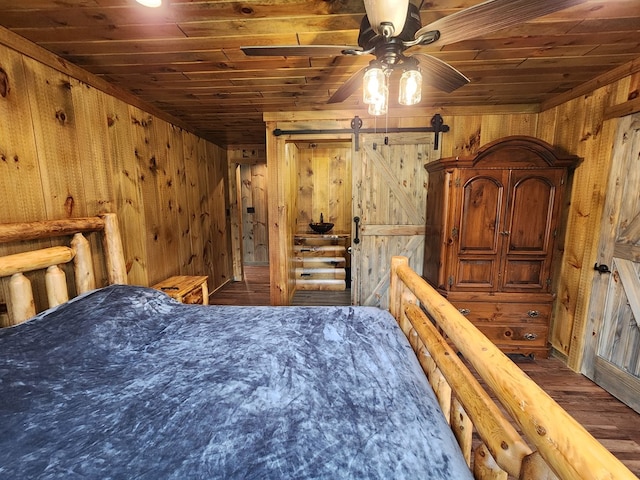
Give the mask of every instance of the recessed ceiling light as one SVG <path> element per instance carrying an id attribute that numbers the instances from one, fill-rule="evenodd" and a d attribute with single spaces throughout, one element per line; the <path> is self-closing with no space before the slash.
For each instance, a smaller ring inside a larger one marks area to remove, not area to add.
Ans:
<path id="1" fill-rule="evenodd" d="M 160 7 L 162 3 L 162 0 L 136 0 L 138 3 L 144 6 L 153 8 Z"/>

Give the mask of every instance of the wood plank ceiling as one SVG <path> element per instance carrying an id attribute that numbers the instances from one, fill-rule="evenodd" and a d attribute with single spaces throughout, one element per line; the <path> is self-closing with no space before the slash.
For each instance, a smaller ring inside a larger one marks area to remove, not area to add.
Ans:
<path id="1" fill-rule="evenodd" d="M 339 86 L 374 57 L 327 56 L 323 57 L 246 57 L 239 46 L 254 45 L 331 44 L 357 45 L 358 30 L 364 11 L 362 0 L 275 0 L 217 1 L 171 0 L 159 9 L 145 8 L 130 0 L 0 0 L 0 24 L 177 118 L 189 128 L 221 146 L 264 142 L 265 130 L 261 113 L 328 109 L 353 110 L 354 114 L 364 115 L 359 90 L 344 102 L 327 106 L 326 101 Z M 580 4 L 524 24 L 478 38 L 439 47 L 413 47 L 413 52 L 426 52 L 449 63 L 470 78 L 471 83 L 449 94 L 428 88 L 423 95 L 422 107 L 471 107 L 522 104 L 539 105 L 625 63 L 635 65 L 640 55 L 640 0 L 586 0 Z M 435 0 L 422 4 L 422 25 L 480 2 L 476 0 Z"/>

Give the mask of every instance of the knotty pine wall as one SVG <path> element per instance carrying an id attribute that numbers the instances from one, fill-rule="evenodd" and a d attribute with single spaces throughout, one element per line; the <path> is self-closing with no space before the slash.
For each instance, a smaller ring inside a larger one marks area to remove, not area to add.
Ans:
<path id="1" fill-rule="evenodd" d="M 324 222 L 332 222 L 334 226 L 330 233 L 351 233 L 352 214 L 351 209 L 352 185 L 351 142 L 299 142 L 295 144 L 296 148 L 297 193 L 295 200 L 296 224 L 296 233 L 311 233 L 309 222 L 319 222 L 322 213 Z"/>
<path id="2" fill-rule="evenodd" d="M 268 180 L 266 163 L 248 165 L 246 164 L 240 165 L 240 173 L 242 220 L 242 257 L 245 264 L 254 264 L 264 265 L 268 264 L 268 231 L 267 200 Z"/>
<path id="3" fill-rule="evenodd" d="M 268 213 L 268 201 L 269 179 L 266 162 L 265 144 L 237 145 L 229 147 L 227 151 L 229 188 L 230 217 L 234 280 L 243 281 L 243 264 L 266 265 L 269 260 Z M 247 207 L 254 207 L 254 213 L 247 213 Z"/>
<path id="4" fill-rule="evenodd" d="M 117 212 L 123 239 L 130 284 L 151 285 L 173 274 L 209 275 L 209 289 L 215 289 L 230 278 L 231 266 L 226 198 L 227 180 L 226 151 L 170 123 L 116 98 L 4 45 L 0 45 L 0 146 L 0 222 L 16 222 L 86 216 L 107 212 Z M 5 282 L 0 290 L 0 306 L 6 304 L 7 292 Z M 36 279 L 34 286 L 37 296 L 42 297 L 42 282 Z M 15 251 L 20 246 L 12 246 L 0 252 Z"/>

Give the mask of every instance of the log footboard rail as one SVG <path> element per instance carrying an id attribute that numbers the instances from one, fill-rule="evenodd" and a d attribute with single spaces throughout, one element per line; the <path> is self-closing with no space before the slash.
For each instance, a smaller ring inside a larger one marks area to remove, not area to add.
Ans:
<path id="1" fill-rule="evenodd" d="M 510 478 L 543 480 L 556 478 L 581 480 L 594 479 L 638 479 L 633 473 L 591 435 L 473 325 L 451 304 L 409 267 L 407 257 L 393 257 L 391 267 L 389 309 L 408 338 L 448 420 L 475 478 L 480 479 L 505 479 Z M 458 351 L 477 372 L 525 437 L 525 441 L 460 358 Z M 481 443 L 474 449 L 471 443 L 474 427 Z"/>
<path id="2" fill-rule="evenodd" d="M 126 267 L 116 214 L 110 213 L 94 217 L 79 218 L 21 223 L 0 224 L 0 244 L 66 236 L 73 236 L 69 246 L 57 246 L 13 254 L 0 257 L 0 277 L 11 277 L 8 286 L 9 294 L 10 324 L 20 323 L 36 314 L 35 304 L 31 282 L 23 273 L 46 269 L 45 282 L 48 306 L 52 307 L 68 301 L 69 295 L 65 275 L 59 265 L 73 261 L 76 291 L 78 295 L 96 288 L 92 255 L 89 242 L 82 233 L 91 232 L 102 232 L 103 247 L 105 255 L 106 271 L 109 283 L 127 284 Z"/>

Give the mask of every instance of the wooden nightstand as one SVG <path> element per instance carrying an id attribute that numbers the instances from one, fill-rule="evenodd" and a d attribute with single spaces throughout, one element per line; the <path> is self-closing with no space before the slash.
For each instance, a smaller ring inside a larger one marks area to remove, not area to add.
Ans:
<path id="1" fill-rule="evenodd" d="M 173 276 L 153 286 L 154 289 L 160 290 L 167 294 L 171 297 L 182 303 L 189 304 L 198 304 L 207 305 L 209 304 L 207 280 L 208 276 Z"/>

